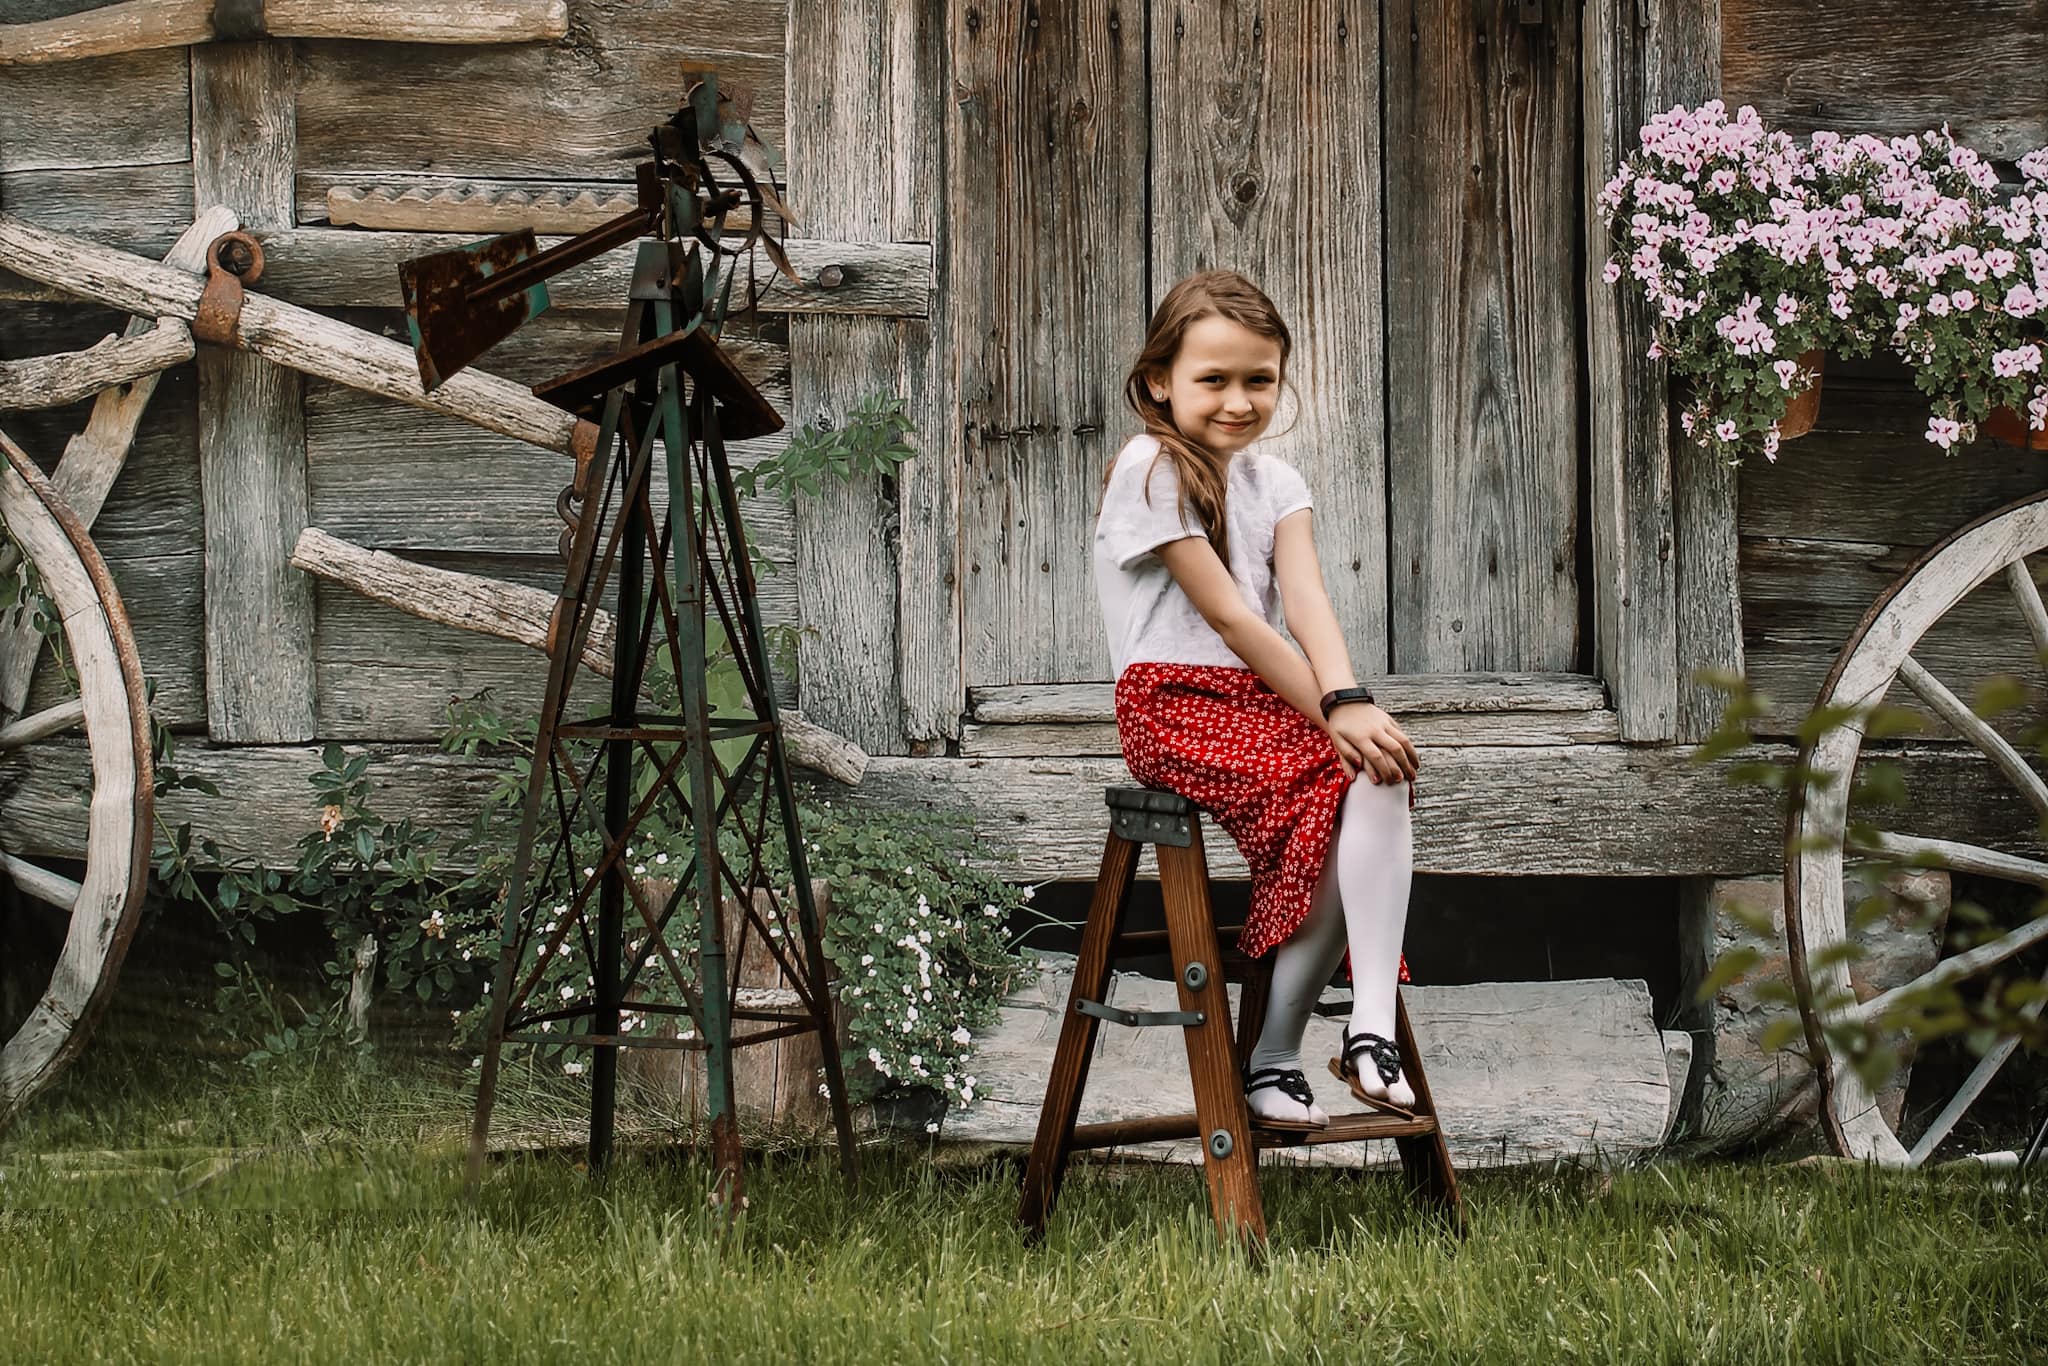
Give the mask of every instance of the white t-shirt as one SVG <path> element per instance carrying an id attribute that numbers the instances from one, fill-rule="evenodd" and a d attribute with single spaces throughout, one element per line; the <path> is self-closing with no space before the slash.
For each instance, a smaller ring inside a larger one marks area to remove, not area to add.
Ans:
<path id="1" fill-rule="evenodd" d="M 1210 626 L 1153 550 L 1160 544 L 1191 536 L 1207 537 L 1191 506 L 1181 517 L 1177 469 L 1170 456 L 1153 463 L 1160 450 L 1157 438 L 1145 433 L 1131 439 L 1117 457 L 1095 528 L 1093 566 L 1115 677 L 1130 663 L 1144 661 L 1248 667 Z M 1283 516 L 1313 505 L 1305 482 L 1291 463 L 1249 447 L 1233 455 L 1228 467 L 1225 515 L 1229 533 L 1232 576 L 1246 604 L 1279 631 L 1284 624 L 1272 563 L 1276 524 Z"/>

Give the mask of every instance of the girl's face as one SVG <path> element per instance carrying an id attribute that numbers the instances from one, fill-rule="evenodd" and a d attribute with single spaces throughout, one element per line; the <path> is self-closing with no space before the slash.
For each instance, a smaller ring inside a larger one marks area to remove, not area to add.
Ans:
<path id="1" fill-rule="evenodd" d="M 1190 324 L 1169 371 L 1149 378 L 1152 395 L 1168 403 L 1175 426 L 1188 440 L 1227 456 L 1249 445 L 1265 431 L 1277 406 L 1282 360 L 1280 344 L 1228 319 L 1211 314 Z"/>

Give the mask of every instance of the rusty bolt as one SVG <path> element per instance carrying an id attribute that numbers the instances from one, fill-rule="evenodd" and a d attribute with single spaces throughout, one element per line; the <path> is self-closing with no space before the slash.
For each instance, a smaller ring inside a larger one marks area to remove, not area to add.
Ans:
<path id="1" fill-rule="evenodd" d="M 838 288 L 845 282 L 846 274 L 842 265 L 832 264 L 824 267 L 817 273 L 816 282 L 820 288 L 829 289 Z"/>

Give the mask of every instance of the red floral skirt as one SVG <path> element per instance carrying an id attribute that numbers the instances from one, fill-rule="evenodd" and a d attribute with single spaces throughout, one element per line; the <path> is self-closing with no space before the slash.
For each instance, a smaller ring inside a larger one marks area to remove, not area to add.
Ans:
<path id="1" fill-rule="evenodd" d="M 1139 784 L 1180 794 L 1213 816 L 1235 840 L 1253 876 L 1250 913 L 1237 945 L 1254 958 L 1288 939 L 1308 916 L 1314 889 L 1332 845 L 1339 805 L 1351 782 L 1330 737 L 1247 668 L 1138 661 L 1127 666 L 1114 685 L 1114 711 L 1126 766 Z M 1403 958 L 1399 980 L 1410 980 Z"/>

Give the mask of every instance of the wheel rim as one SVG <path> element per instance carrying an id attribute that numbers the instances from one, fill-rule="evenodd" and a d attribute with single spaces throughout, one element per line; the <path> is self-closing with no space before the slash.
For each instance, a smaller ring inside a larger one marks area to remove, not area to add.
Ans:
<path id="1" fill-rule="evenodd" d="M 1835 1152 L 1885 1165 L 1918 1166 L 2012 1051 L 2008 1040 L 1988 1055 L 1911 1150 L 1903 1144 L 1856 1073 L 1836 1058 L 1827 1041 L 1826 1026 L 1846 1017 L 1871 1018 L 1903 994 L 1930 984 L 1973 977 L 2048 937 L 2048 916 L 1938 964 L 1918 979 L 1855 1006 L 1820 1014 L 1815 1000 L 1849 998 L 1848 962 L 1825 952 L 1847 938 L 1843 885 L 1844 848 L 1854 767 L 1862 746 L 1861 718 L 1844 723 L 1798 751 L 1802 771 L 1841 775 L 1828 789 L 1811 784 L 1787 814 L 1787 847 L 1799 850 L 1784 876 L 1788 956 L 1819 1084 L 1821 1126 Z M 1899 681 L 1982 752 L 2043 820 L 2048 818 L 2048 787 L 2019 753 L 1912 657 L 1912 649 L 1943 616 L 1993 576 L 2003 574 L 2036 652 L 2048 650 L 2048 612 L 2026 566 L 2026 556 L 2048 547 L 2048 491 L 1989 512 L 1928 550 L 1876 601 L 1848 639 L 1820 690 L 1816 706 L 1870 706 Z M 2048 862 L 1951 841 L 1881 831 L 1870 855 L 1937 855 L 1948 869 L 2034 885 L 2048 893 Z"/>
<path id="2" fill-rule="evenodd" d="M 70 906 L 70 924 L 49 984 L 22 1022 L 0 1045 L 0 1125 L 4 1125 L 82 1049 L 110 994 L 142 905 L 149 869 L 154 783 L 143 678 L 134 640 L 111 575 L 81 523 L 30 459 L 0 433 L 0 516 L 57 609 L 80 683 L 80 697 L 0 727 L 0 750 L 14 750 L 82 723 L 90 752 L 92 778 L 83 879 L 76 883 L 12 853 L 0 853 L 19 890 L 39 899 Z"/>

